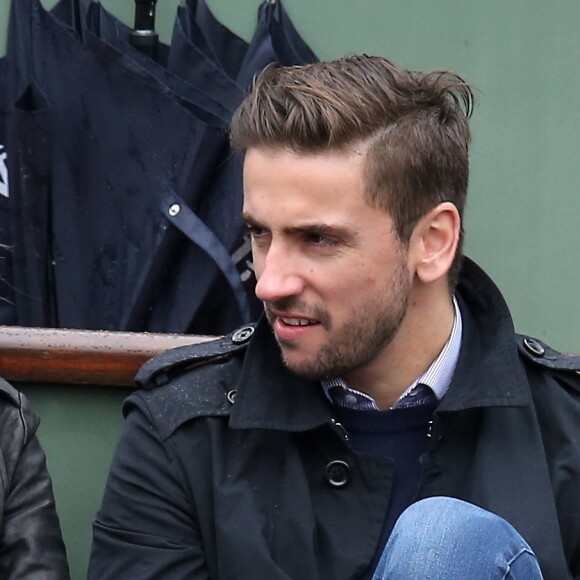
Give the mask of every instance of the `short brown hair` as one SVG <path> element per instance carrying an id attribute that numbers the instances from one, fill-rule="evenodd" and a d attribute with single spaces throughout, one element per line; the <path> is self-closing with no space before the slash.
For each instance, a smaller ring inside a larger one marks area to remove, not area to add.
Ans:
<path id="1" fill-rule="evenodd" d="M 469 176 L 468 150 L 470 139 L 468 120 L 473 108 L 473 91 L 460 77 L 449 71 L 422 72 L 410 71 L 385 58 L 362 55 L 331 61 L 293 67 L 268 66 L 256 79 L 252 90 L 237 110 L 232 120 L 231 141 L 234 148 L 244 151 L 253 147 L 284 147 L 298 152 L 315 153 L 330 150 L 341 150 L 360 142 L 364 142 L 366 150 L 366 188 L 369 202 L 384 209 L 392 216 L 399 239 L 406 245 L 417 222 L 431 209 L 443 201 L 452 202 L 463 217 Z M 462 228 L 457 253 L 449 274 L 450 287 L 455 286 L 461 261 L 463 234 Z"/>

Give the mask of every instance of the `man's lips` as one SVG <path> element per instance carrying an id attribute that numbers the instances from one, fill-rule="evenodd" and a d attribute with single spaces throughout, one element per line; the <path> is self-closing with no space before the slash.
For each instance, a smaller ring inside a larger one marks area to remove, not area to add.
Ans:
<path id="1" fill-rule="evenodd" d="M 278 340 L 287 345 L 291 344 L 296 345 L 296 341 L 300 341 L 311 335 L 317 329 L 321 327 L 320 322 L 316 320 L 299 316 L 286 316 L 274 315 L 270 321 L 274 332 Z"/>
<path id="2" fill-rule="evenodd" d="M 310 317 L 303 314 L 283 312 L 273 310 L 269 310 L 268 317 L 275 333 L 279 339 L 296 340 L 303 337 L 313 329 L 321 325 L 321 321 L 315 318 Z"/>
<path id="3" fill-rule="evenodd" d="M 277 318 L 286 325 L 299 327 L 310 326 L 316 324 L 320 324 L 316 321 L 304 318 L 278 316 Z"/>

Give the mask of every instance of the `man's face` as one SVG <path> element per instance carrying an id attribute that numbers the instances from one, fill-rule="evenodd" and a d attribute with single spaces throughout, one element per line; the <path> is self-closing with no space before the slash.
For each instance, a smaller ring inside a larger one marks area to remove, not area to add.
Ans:
<path id="1" fill-rule="evenodd" d="M 257 278 L 256 294 L 264 303 L 267 317 L 273 329 L 288 368 L 300 375 L 316 379 L 348 375 L 384 358 L 388 346 L 395 337 L 405 315 L 411 291 L 412 278 L 407 263 L 407 254 L 395 235 L 392 219 L 384 210 L 371 207 L 364 199 L 363 156 L 356 152 L 342 153 L 302 154 L 280 149 L 250 149 L 246 155 L 244 167 L 244 217 L 251 235 L 255 271 Z"/>

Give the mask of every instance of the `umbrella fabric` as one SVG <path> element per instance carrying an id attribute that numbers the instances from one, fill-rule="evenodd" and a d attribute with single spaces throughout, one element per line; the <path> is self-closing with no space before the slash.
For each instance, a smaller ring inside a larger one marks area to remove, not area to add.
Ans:
<path id="1" fill-rule="evenodd" d="M 252 81 L 255 74 L 273 62 L 277 62 L 283 66 L 304 65 L 318 60 L 315 54 L 301 37 L 292 23 L 280 0 L 266 0 L 259 6 L 258 24 L 248 48 L 238 76 L 238 82 L 243 86 L 248 86 Z"/>
<path id="2" fill-rule="evenodd" d="M 178 75 L 168 69 L 166 61 L 159 62 L 151 59 L 131 45 L 129 39 L 130 28 L 117 19 L 96 0 L 75 0 L 84 3 L 88 2 L 83 20 L 81 33 L 85 44 L 99 59 L 113 62 L 117 67 L 125 69 L 129 75 L 138 77 L 142 81 L 147 83 L 153 88 L 176 99 L 197 117 L 209 125 L 220 128 L 229 122 L 232 112 L 218 100 L 210 96 L 205 87 L 199 86 L 197 78 L 192 74 L 190 78 L 183 75 Z M 166 47 L 169 56 L 170 47 Z"/>
<path id="3" fill-rule="evenodd" d="M 206 39 L 204 32 L 195 21 L 190 18 L 190 12 L 186 6 L 180 5 L 177 9 L 177 15 L 174 26 L 168 62 L 168 69 L 196 86 L 204 87 L 205 91 L 213 98 L 224 105 L 233 113 L 244 97 L 244 93 L 242 89 L 225 70 L 221 64 L 216 58 L 211 56 L 211 48 Z"/>
<path id="4" fill-rule="evenodd" d="M 224 284 L 224 266 L 218 270 L 207 265 L 207 253 L 200 252 L 199 244 L 190 245 L 173 255 L 173 270 L 177 275 L 167 278 L 150 311 L 147 328 L 154 331 L 172 328 L 174 332 L 223 333 L 240 323 L 240 300 L 232 301 L 232 284 Z M 242 200 L 241 167 L 229 150 L 227 131 L 223 131 L 220 137 L 221 152 L 203 186 L 203 195 L 197 204 L 188 204 L 197 212 L 203 223 L 196 226 L 192 222 L 194 215 L 189 214 L 189 225 L 185 228 L 184 211 L 172 221 L 191 240 L 193 234 L 202 231 L 207 226 L 233 255 L 239 269 L 237 276 L 243 283 L 243 292 L 248 306 L 246 318 L 256 318 L 261 312 L 261 305 L 254 296 L 255 280 L 249 271 L 251 249 L 242 236 L 241 208 Z M 227 76 L 216 61 L 207 56 L 208 45 L 203 41 L 205 33 L 194 26 L 184 25 L 187 15 L 184 10 L 178 9 L 166 70 L 195 86 L 203 87 L 204 92 L 214 100 L 226 104 L 230 109 L 230 116 L 243 97 L 241 88 Z M 111 30 L 115 29 L 114 40 L 117 48 L 132 57 L 143 59 L 127 42 L 130 30 L 103 9 L 99 9 L 100 36 L 111 40 Z M 159 68 L 157 64 L 145 59 L 144 66 Z M 195 32 L 191 38 L 184 33 L 186 29 Z M 190 292 L 192 287 L 196 289 L 195 293 Z M 233 275 L 231 266 L 227 269 Z"/>
<path id="5" fill-rule="evenodd" d="M 48 224 L 48 216 L 50 208 L 50 167 L 51 149 L 49 140 L 50 104 L 30 73 L 31 61 L 31 39 L 28 15 L 12 6 L 9 24 L 4 89 L 6 160 L 8 175 L 7 213 L 10 221 L 8 235 L 10 239 L 11 274 L 10 283 L 13 296 L 14 312 L 13 323 L 24 326 L 56 326 L 54 291 L 52 283 L 52 257 Z"/>
<path id="6" fill-rule="evenodd" d="M 273 0 L 273 16 L 271 32 L 272 36 L 272 43 L 274 50 L 281 64 L 285 65 L 300 64 L 308 64 L 318 61 L 318 57 L 298 32 L 280 0 Z"/>
<path id="7" fill-rule="evenodd" d="M 223 134 L 224 120 L 215 114 L 216 108 L 201 92 L 188 88 L 187 95 L 176 93 L 175 82 L 164 85 L 136 63 L 88 32 L 85 46 L 64 22 L 45 11 L 37 0 L 20 0 L 13 4 L 14 21 L 21 24 L 19 37 L 31 39 L 30 69 L 49 105 L 51 152 L 49 220 L 58 325 L 76 328 L 118 328 L 142 330 L 154 299 L 164 278 L 173 274 L 166 268 L 172 253 L 182 236 L 166 217 L 168 209 L 163 205 L 167 196 L 176 196 L 188 204 L 200 194 L 204 174 L 213 168 L 211 136 Z M 38 206 L 38 192 L 30 191 L 18 202 L 33 207 Z M 156 263 L 157 276 L 151 276 L 151 261 Z M 218 268 L 219 260 L 211 260 L 209 268 Z M 140 306 L 139 316 L 131 316 L 136 306 Z M 38 224 L 39 230 L 46 230 L 46 224 Z M 15 77 L 24 76 L 17 70 Z"/>
<path id="8" fill-rule="evenodd" d="M 9 147 L 8 165 L 10 192 L 9 201 L 11 221 L 12 257 L 12 278 L 18 326 L 57 326 L 57 316 L 52 273 L 52 258 L 51 231 L 48 226 L 51 207 L 51 138 L 50 134 L 51 110 L 46 97 L 34 81 L 13 103 L 7 117 L 7 140 Z"/>
<path id="9" fill-rule="evenodd" d="M 205 50 L 206 54 L 220 63 L 226 73 L 233 79 L 237 78 L 248 48 L 248 43 L 239 37 L 217 19 L 209 9 L 205 0 L 186 0 L 187 16 L 183 23 L 185 33 L 192 39 L 199 38 L 198 31 L 202 31 Z"/>
<path id="10" fill-rule="evenodd" d="M 222 242 L 231 252 L 248 297 L 251 317 L 258 318 L 263 308 L 255 297 L 255 279 L 252 274 L 251 265 L 251 248 L 247 240 L 242 237 L 241 207 L 242 203 L 241 160 L 233 155 L 229 147 L 226 134 L 224 134 L 224 146 L 222 158 L 216 165 L 207 185 L 206 195 L 201 199 L 197 211 L 199 216 L 217 235 Z M 245 92 L 228 74 L 211 48 L 205 32 L 191 16 L 190 8 L 179 6 L 173 34 L 168 68 L 177 74 L 191 76 L 195 73 L 197 82 L 214 98 L 228 105 L 233 112 L 243 98 Z M 201 308 L 196 319 L 196 327 L 205 332 L 213 325 L 212 321 L 217 318 L 216 304 L 226 321 L 232 318 L 224 314 L 233 306 L 224 293 L 223 283 L 219 279 Z M 190 327 L 193 322 L 182 319 Z M 215 298 L 219 296 L 223 297 L 219 301 Z M 182 268 L 186 270 L 187 266 L 182 264 Z M 224 327 L 221 332 L 229 330 Z"/>
<path id="11" fill-rule="evenodd" d="M 183 187 L 188 191 L 202 192 L 201 197 L 189 198 L 187 205 L 174 194 L 164 207 L 178 206 L 183 209 L 175 216 L 164 215 L 192 242 L 168 256 L 161 243 L 158 258 L 150 262 L 149 281 L 156 276 L 157 266 L 171 261 L 172 277 L 165 276 L 162 288 L 150 304 L 147 325 L 147 330 L 162 331 L 170 327 L 173 332 L 222 333 L 258 314 L 260 306 L 254 296 L 254 281 L 247 280 L 244 288 L 232 260 L 224 254 L 240 247 L 242 224 L 240 217 L 242 200 L 241 174 L 239 167 L 230 156 L 227 140 L 227 130 L 209 134 L 204 151 L 206 159 L 213 150 L 213 163 L 208 172 L 196 171 L 192 174 L 192 183 Z M 242 97 L 240 88 L 191 40 L 184 35 L 177 18 L 166 69 L 142 55 L 128 43 L 130 29 L 94 2 L 91 6 L 92 33 L 98 29 L 101 39 L 105 38 L 121 51 L 157 77 L 173 75 L 187 82 L 181 86 L 183 96 L 188 86 L 203 87 L 203 92 L 216 103 L 225 104 L 229 111 L 223 114 L 228 120 Z M 205 207 L 213 207 L 208 221 L 186 209 L 196 210 L 203 200 Z M 214 261 L 221 265 L 217 270 L 207 259 L 212 256 L 209 247 L 214 249 Z M 219 244 L 209 238 L 210 232 L 221 242 L 220 259 L 216 253 Z M 141 300 L 131 312 L 142 312 L 146 303 Z M 232 282 L 234 275 L 239 283 L 237 288 Z M 200 240 L 203 235 L 210 245 Z M 232 288 L 237 299 L 232 301 Z M 130 319 L 125 326 L 133 326 Z"/>

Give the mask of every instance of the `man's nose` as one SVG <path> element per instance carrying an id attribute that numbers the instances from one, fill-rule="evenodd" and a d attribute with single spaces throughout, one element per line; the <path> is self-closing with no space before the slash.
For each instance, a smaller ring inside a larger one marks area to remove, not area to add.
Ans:
<path id="1" fill-rule="evenodd" d="M 263 302 L 274 302 L 281 299 L 300 295 L 304 288 L 304 281 L 296 261 L 289 253 L 280 248 L 276 248 L 273 244 L 260 263 L 256 264 L 256 269 L 257 283 L 255 289 L 256 296 Z"/>

